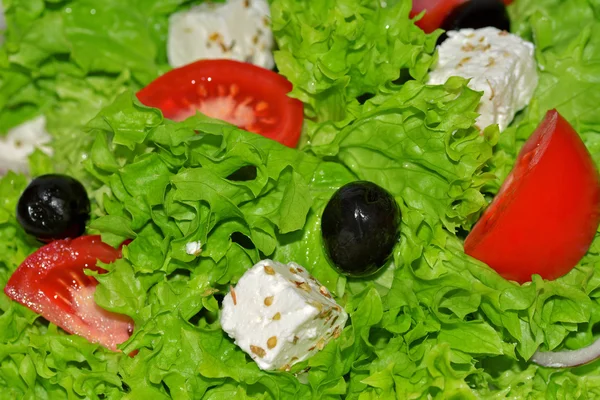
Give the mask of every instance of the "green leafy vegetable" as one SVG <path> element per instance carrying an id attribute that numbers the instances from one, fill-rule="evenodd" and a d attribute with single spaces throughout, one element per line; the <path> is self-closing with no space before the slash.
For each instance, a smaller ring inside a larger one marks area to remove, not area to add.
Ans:
<path id="1" fill-rule="evenodd" d="M 356 98 L 365 94 L 375 94 L 381 84 L 398 79 L 402 70 L 414 78 L 422 80 L 433 60 L 432 55 L 436 38 L 425 34 L 408 19 L 412 1 L 406 0 L 383 2 L 368 0 L 329 0 L 319 1 L 273 0 L 271 4 L 272 25 L 279 49 L 274 55 L 279 71 L 295 85 L 291 94 L 304 102 L 307 116 L 322 121 L 342 121 L 348 114 L 346 107 L 356 102 Z"/>
<path id="2" fill-rule="evenodd" d="M 67 128 L 79 142 L 71 143 L 63 164 L 89 181 L 94 208 L 89 230 L 115 246 L 130 238 L 122 260 L 103 266 L 109 273 L 97 276 L 96 302 L 105 309 L 129 315 L 135 322 L 134 333 L 117 354 L 64 332 L 0 294 L 0 393 L 9 398 L 295 399 L 593 398 L 600 396 L 600 361 L 572 369 L 546 369 L 527 362 L 537 349 L 579 348 L 594 342 L 600 317 L 600 241 L 597 237 L 587 255 L 571 273 L 552 282 L 535 277 L 531 283 L 519 287 L 464 254 L 461 237 L 469 230 L 507 175 L 520 148 L 548 108 L 555 107 L 577 128 L 600 165 L 596 93 L 599 34 L 598 6 L 587 0 L 517 0 L 510 10 L 516 32 L 536 42 L 541 82 L 531 104 L 503 134 L 492 127 L 481 134 L 473 126 L 480 94 L 468 89 L 463 78 L 450 79 L 444 86 L 426 86 L 421 82 L 432 62 L 435 37 L 425 35 L 408 21 L 409 1 L 309 1 L 273 0 L 273 26 L 280 49 L 276 56 L 281 71 L 296 85 L 293 94 L 307 103 L 306 148 L 299 151 L 200 115 L 179 123 L 164 120 L 159 111 L 141 106 L 129 91 L 161 69 L 164 56 L 156 45 L 163 39 L 165 17 L 180 4 L 179 0 L 106 4 L 122 14 L 108 18 L 120 28 L 96 45 L 107 57 L 99 60 L 85 43 L 100 37 L 76 34 L 83 20 L 93 33 L 101 19 L 65 16 L 67 7 L 83 7 L 88 2 L 11 2 L 7 43 L 0 58 L 0 120 L 13 124 L 41 110 L 51 119 L 55 110 L 104 108 L 79 132 L 85 117 Z M 219 329 L 219 299 L 253 263 L 265 257 L 300 263 L 329 288 L 351 317 L 341 336 L 312 358 L 293 367 L 292 372 L 263 372 Z M 371 279 L 345 279 L 329 266 L 321 246 L 320 215 L 333 191 L 357 178 L 374 181 L 393 193 L 402 210 L 401 239 L 394 251 L 393 262 Z M 0 286 L 4 284 L 19 263 L 38 246 L 16 223 L 13 210 L 27 179 L 11 173 L 0 180 Z M 156 31 L 142 29 L 143 37 L 129 38 L 137 49 L 129 55 L 119 43 L 119 34 L 133 33 L 145 18 L 159 24 Z M 37 173 L 51 171 L 54 161 L 37 152 L 31 159 Z M 76 101 L 81 87 L 92 87 L 95 94 Z M 201 251 L 189 255 L 185 245 L 200 241 Z M 367 93 L 374 96 L 361 105 L 354 99 Z M 253 180 L 240 179 L 250 168 L 257 173 Z M 73 101 L 65 104 L 56 93 L 69 93 Z M 60 88 L 72 80 L 71 93 Z"/>
<path id="3" fill-rule="evenodd" d="M 75 173 L 73 166 L 80 163 L 81 150 L 87 148 L 89 137 L 80 134 L 81 128 L 104 107 L 112 103 L 118 94 L 130 89 L 137 90 L 168 69 L 166 57 L 166 39 L 169 14 L 181 7 L 185 0 L 116 1 L 110 0 L 100 2 L 89 0 L 50 1 L 34 0 L 4 0 L 7 28 L 4 45 L 0 48 L 0 134 L 6 133 L 9 129 L 39 114 L 46 116 L 46 128 L 55 138 L 52 147 L 56 155 L 54 162 L 59 170 Z"/>

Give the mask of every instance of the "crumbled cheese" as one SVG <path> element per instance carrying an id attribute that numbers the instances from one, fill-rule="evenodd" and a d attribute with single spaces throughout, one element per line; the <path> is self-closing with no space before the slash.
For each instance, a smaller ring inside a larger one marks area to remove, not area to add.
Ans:
<path id="1" fill-rule="evenodd" d="M 44 116 L 39 116 L 35 118 L 9 130 L 6 135 L 0 137 L 0 174 L 4 173 L 8 170 L 23 172 L 27 172 L 28 168 L 28 157 L 37 147 L 48 153 L 51 152 L 49 148 L 45 146 L 52 138 L 45 130 L 46 121 Z"/>
<path id="2" fill-rule="evenodd" d="M 493 27 L 487 27 L 480 29 L 466 29 L 448 32 L 448 39 L 438 47 L 439 60 L 437 65 L 430 73 L 428 84 L 444 84 L 452 75 L 470 78 L 469 87 L 474 90 L 482 91 L 483 95 L 478 110 L 480 116 L 477 120 L 477 126 L 482 129 L 492 124 L 498 124 L 502 132 L 515 117 L 516 112 L 526 107 L 532 97 L 538 81 L 537 69 L 534 52 L 534 45 L 514 35 Z"/>
<path id="3" fill-rule="evenodd" d="M 295 263 L 284 264 L 270 260 L 262 260 L 244 274 L 236 286 L 225 297 L 220 321 L 223 329 L 241 349 L 248 353 L 263 370 L 283 369 L 288 370 L 291 366 L 308 358 L 323 348 L 331 339 L 339 336 L 347 320 L 347 314 L 332 298 L 330 292 L 302 267 Z"/>
<path id="4" fill-rule="evenodd" d="M 186 243 L 186 252 L 188 255 L 192 255 L 196 256 L 200 254 L 202 251 L 202 245 L 201 241 L 196 241 L 192 242 Z"/>
<path id="5" fill-rule="evenodd" d="M 224 58 L 247 62 L 271 69 L 274 65 L 272 51 L 274 44 L 273 36 L 270 27 L 270 13 L 269 6 L 266 0 L 228 0 L 224 3 L 205 2 L 188 10 L 173 14 L 169 19 L 168 52 L 170 66 L 177 67 L 202 59 L 213 59 Z"/>

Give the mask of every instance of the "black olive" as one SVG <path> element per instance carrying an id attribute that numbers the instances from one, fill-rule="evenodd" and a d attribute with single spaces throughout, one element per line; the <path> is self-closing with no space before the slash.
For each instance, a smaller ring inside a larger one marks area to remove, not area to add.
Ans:
<path id="1" fill-rule="evenodd" d="M 26 188 L 19 199 L 17 206 L 17 220 L 27 233 L 45 242 L 57 239 L 72 238 L 79 236 L 84 232 L 86 223 L 90 216 L 90 202 L 85 189 L 80 182 L 69 176 L 53 174 L 49 174 L 35 178 Z"/>
<path id="2" fill-rule="evenodd" d="M 362 277 L 373 274 L 383 267 L 391 255 L 399 236 L 400 216 L 400 210 L 393 196 L 383 188 L 371 182 L 357 181 L 345 185 L 336 191 L 324 209 L 321 220 L 321 229 L 325 252 L 335 268 L 343 274 L 353 277 Z"/>
<path id="3" fill-rule="evenodd" d="M 469 28 L 477 29 L 487 27 L 495 27 L 501 30 L 510 31 L 510 21 L 509 16 L 503 1 L 499 0 L 469 0 L 454 9 L 445 19 L 441 27 L 445 31 Z M 438 44 L 444 41 L 448 36 L 444 33 L 438 40 Z"/>

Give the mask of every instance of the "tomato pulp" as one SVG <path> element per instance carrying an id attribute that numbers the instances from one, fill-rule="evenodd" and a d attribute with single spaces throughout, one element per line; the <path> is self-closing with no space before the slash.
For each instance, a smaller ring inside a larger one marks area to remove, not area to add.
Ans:
<path id="1" fill-rule="evenodd" d="M 137 93 L 138 99 L 145 105 L 161 109 L 165 117 L 177 121 L 182 120 L 200 112 L 211 117 L 226 121 L 246 130 L 268 137 L 290 147 L 295 147 L 300 137 L 303 121 L 303 104 L 299 100 L 289 97 L 288 93 L 292 90 L 292 84 L 284 77 L 272 71 L 247 63 L 231 60 L 201 60 L 170 71 L 156 79 Z"/>
<path id="2" fill-rule="evenodd" d="M 117 350 L 117 345 L 127 340 L 133 329 L 133 322 L 129 317 L 104 310 L 95 303 L 94 297 L 97 281 L 94 277 L 85 275 L 84 268 L 102 273 L 107 272 L 96 265 L 98 260 L 104 263 L 111 263 L 122 256 L 121 251 L 101 242 L 100 236 L 83 236 L 75 239 L 67 239 L 54 241 L 40 248 L 23 262 L 11 276 L 4 290 L 10 298 L 22 304 L 68 332 L 82 336 L 91 342 L 98 343 L 112 350 Z"/>
<path id="3" fill-rule="evenodd" d="M 542 123 L 525 144 L 518 157 L 514 168 L 500 189 L 498 194 L 465 240 L 465 253 L 486 263 L 504 277 L 521 283 L 531 280 L 532 274 L 538 274 L 545 279 L 555 279 L 569 272 L 587 252 L 596 233 L 600 220 L 600 178 L 593 160 L 578 134 L 555 109 L 547 113 Z"/>

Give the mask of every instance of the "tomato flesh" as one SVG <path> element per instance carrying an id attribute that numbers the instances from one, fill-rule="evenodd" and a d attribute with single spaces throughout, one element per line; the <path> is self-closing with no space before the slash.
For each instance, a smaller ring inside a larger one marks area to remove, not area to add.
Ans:
<path id="1" fill-rule="evenodd" d="M 593 160 L 578 134 L 556 110 L 548 111 L 543 121 L 521 150 L 513 170 L 501 187 L 500 191 L 466 239 L 464 247 L 465 253 L 486 263 L 507 279 L 523 283 L 531 280 L 532 274 L 538 274 L 545 279 L 555 279 L 569 272 L 587 252 L 596 233 L 600 220 L 600 178 Z"/>
<path id="2" fill-rule="evenodd" d="M 476 0 L 413 0 L 413 6 L 410 15 L 411 18 L 413 18 L 425 10 L 424 16 L 418 21 L 415 24 L 425 31 L 426 33 L 430 33 L 441 27 L 446 19 L 456 7 L 468 1 L 478 1 Z M 507 5 L 511 4 L 514 0 L 503 0 L 504 4 Z"/>
<path id="3" fill-rule="evenodd" d="M 173 70 L 158 78 L 137 93 L 138 99 L 145 105 L 161 109 L 165 117 L 173 120 L 180 121 L 200 112 L 211 117 L 226 121 L 246 130 L 271 138 L 291 147 L 295 147 L 300 137 L 303 121 L 303 104 L 299 100 L 291 98 L 287 95 L 292 89 L 292 84 L 284 77 L 272 71 L 247 63 L 231 60 L 201 60 Z"/>
<path id="4" fill-rule="evenodd" d="M 413 0 L 413 7 L 409 16 L 413 18 L 423 11 L 425 11 L 424 16 L 418 21 L 414 23 L 427 33 L 430 33 L 441 27 L 444 21 L 457 6 L 469 0 Z"/>
<path id="5" fill-rule="evenodd" d="M 99 236 L 83 236 L 75 239 L 67 239 L 54 241 L 40 248 L 23 262 L 11 276 L 4 290 L 7 296 L 29 308 L 51 322 L 68 332 L 82 336 L 94 343 L 98 343 L 112 350 L 117 350 L 117 345 L 127 340 L 133 329 L 133 322 L 129 317 L 104 310 L 95 303 L 94 297 L 97 281 L 94 277 L 85 275 L 84 268 L 102 273 L 107 272 L 96 265 L 98 260 L 104 263 L 111 263 L 122 256 L 121 251 L 103 243 Z"/>

